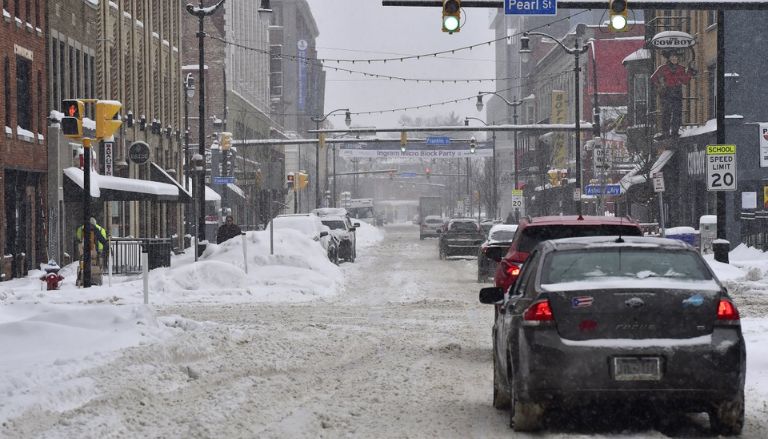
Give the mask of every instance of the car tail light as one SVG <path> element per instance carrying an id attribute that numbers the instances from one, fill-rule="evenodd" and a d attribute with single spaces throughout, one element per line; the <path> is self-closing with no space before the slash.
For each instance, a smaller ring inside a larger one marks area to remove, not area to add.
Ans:
<path id="1" fill-rule="evenodd" d="M 519 275 L 522 265 L 520 264 L 503 260 L 502 262 L 504 270 L 506 274 L 514 279 Z"/>
<path id="2" fill-rule="evenodd" d="M 538 300 L 528 307 L 523 316 L 523 324 L 526 326 L 539 326 L 545 323 L 554 323 L 554 318 L 548 298 L 543 300 Z"/>
<path id="3" fill-rule="evenodd" d="M 724 299 L 720 299 L 717 309 L 717 323 L 722 324 L 740 324 L 740 318 L 739 313 L 735 305 L 731 301 Z"/>

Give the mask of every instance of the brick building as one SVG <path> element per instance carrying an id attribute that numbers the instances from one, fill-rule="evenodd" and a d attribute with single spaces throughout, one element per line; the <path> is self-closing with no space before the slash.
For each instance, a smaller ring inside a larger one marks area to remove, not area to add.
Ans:
<path id="1" fill-rule="evenodd" d="M 0 26 L 0 55 L 3 75 L 0 110 L 0 116 L 4 124 L 4 132 L 0 142 L 0 209 L 4 214 L 1 219 L 0 244 L 4 252 L 2 270 L 3 278 L 22 276 L 29 270 L 46 260 L 46 221 L 47 149 L 44 136 L 47 111 L 46 104 L 47 100 L 45 36 L 46 22 L 46 1 L 5 1 L 3 3 L 3 17 Z"/>

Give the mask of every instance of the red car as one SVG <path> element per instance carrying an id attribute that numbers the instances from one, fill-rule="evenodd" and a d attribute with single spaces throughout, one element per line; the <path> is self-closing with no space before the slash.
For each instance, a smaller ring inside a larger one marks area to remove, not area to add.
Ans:
<path id="1" fill-rule="evenodd" d="M 500 253 L 488 253 L 487 256 L 500 262 L 497 266 L 495 277 L 495 285 L 506 291 L 516 280 L 524 263 L 528 257 L 529 253 L 541 242 L 546 240 L 576 237 L 599 236 L 644 236 L 639 223 L 628 217 L 588 216 L 579 217 L 572 215 L 568 216 L 526 217 L 520 220 L 517 232 L 511 245 L 503 259 Z"/>

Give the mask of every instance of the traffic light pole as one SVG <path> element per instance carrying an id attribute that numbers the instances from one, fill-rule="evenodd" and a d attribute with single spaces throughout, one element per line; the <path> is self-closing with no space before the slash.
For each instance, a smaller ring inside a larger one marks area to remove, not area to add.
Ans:
<path id="1" fill-rule="evenodd" d="M 91 267 L 92 262 L 90 249 L 91 245 L 91 225 L 90 221 L 91 213 L 90 187 L 91 185 L 90 177 L 91 157 L 91 138 L 82 138 L 83 150 L 83 242 L 82 283 L 83 288 L 87 288 L 91 287 L 91 276 L 92 272 Z"/>

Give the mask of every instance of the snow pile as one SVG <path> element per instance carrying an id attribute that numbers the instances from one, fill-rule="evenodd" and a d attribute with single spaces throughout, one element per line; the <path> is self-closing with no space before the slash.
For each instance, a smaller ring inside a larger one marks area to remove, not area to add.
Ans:
<path id="1" fill-rule="evenodd" d="M 356 235 L 356 244 L 358 252 L 359 253 L 361 249 L 365 249 L 374 246 L 384 239 L 384 234 L 382 230 L 363 221 L 355 219 L 353 222 L 360 222 L 360 227 L 355 231 Z"/>
<path id="2" fill-rule="evenodd" d="M 713 254 L 703 256 L 716 273 L 719 279 L 723 281 L 741 280 L 745 279 L 751 281 L 761 280 L 768 272 L 768 253 L 741 243 L 729 253 L 729 264 L 723 264 L 715 261 Z"/>
<path id="3" fill-rule="evenodd" d="M 768 319 L 764 318 L 742 318 L 742 326 L 743 334 L 747 344 L 747 372 L 745 386 L 745 395 L 747 395 L 746 412 L 747 419 L 752 418 L 765 420 L 768 412 Z"/>
<path id="4" fill-rule="evenodd" d="M 17 304 L 0 306 L 0 345 L 3 349 L 0 365 L 0 424 L 33 406 L 43 410 L 59 411 L 80 406 L 96 395 L 89 379 L 79 376 L 80 371 L 106 363 L 116 357 L 119 350 L 164 339 L 172 335 L 174 331 L 158 322 L 151 310 L 143 306 L 118 307 L 107 305 L 78 305 Z"/>

